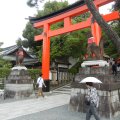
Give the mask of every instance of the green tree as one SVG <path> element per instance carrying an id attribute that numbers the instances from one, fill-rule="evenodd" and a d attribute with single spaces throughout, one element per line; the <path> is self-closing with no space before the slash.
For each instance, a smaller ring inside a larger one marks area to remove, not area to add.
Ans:
<path id="1" fill-rule="evenodd" d="M 45 3 L 43 9 L 44 10 L 39 10 L 38 13 L 37 17 L 41 17 L 49 14 L 55 12 L 59 10 L 67 7 L 68 6 L 68 2 L 67 1 L 63 2 L 52 1 L 52 2 L 49 1 Z"/>
<path id="2" fill-rule="evenodd" d="M 0 57 L 0 67 L 3 68 L 11 68 L 12 66 L 12 64 L 7 60 L 2 59 L 2 57 Z"/>
<path id="3" fill-rule="evenodd" d="M 36 45 L 37 47 L 37 42 L 34 41 L 34 36 L 39 34 L 43 31 L 38 29 L 33 28 L 32 24 L 28 22 L 26 26 L 26 27 L 23 32 L 23 37 L 26 39 L 22 41 L 24 42 L 22 42 L 25 48 L 25 43 L 27 44 L 26 48 L 27 46 L 31 49 L 36 50 L 37 49 Z"/>
<path id="4" fill-rule="evenodd" d="M 0 68 L 11 68 L 12 66 L 12 65 L 8 60 L 4 60 L 2 55 L 0 55 Z M 3 45 L 3 42 L 0 42 L 0 53 L 2 50 L 1 46 Z"/>
<path id="5" fill-rule="evenodd" d="M 115 0 L 114 10 L 115 9 L 116 10 L 120 10 L 120 0 Z"/>
<path id="6" fill-rule="evenodd" d="M 29 46 L 28 40 L 23 40 L 20 38 L 19 37 L 16 41 L 17 46 L 23 46 L 24 48 L 28 48 Z"/>
<path id="7" fill-rule="evenodd" d="M 29 46 L 28 40 L 24 40 L 22 41 L 22 45 L 24 48 L 28 48 Z"/>
<path id="8" fill-rule="evenodd" d="M 16 41 L 17 46 L 22 46 L 22 39 L 20 38 L 19 37 Z"/>
<path id="9" fill-rule="evenodd" d="M 117 51 L 115 44 L 113 44 L 111 39 L 108 39 L 107 35 L 106 37 L 105 50 L 106 54 L 115 59 L 118 59 L 116 58 L 120 57 L 120 55 Z M 120 36 L 120 20 L 119 19 L 111 22 L 110 21 L 110 25 L 114 31 L 116 31 L 119 36 Z M 116 0 L 115 5 L 113 5 L 113 9 L 112 7 L 111 11 L 114 10 L 120 10 L 120 1 L 118 0 Z"/>
<path id="10" fill-rule="evenodd" d="M 27 3 L 28 6 L 31 7 L 36 7 L 37 11 L 39 8 L 39 3 L 43 2 L 45 0 L 28 0 Z"/>

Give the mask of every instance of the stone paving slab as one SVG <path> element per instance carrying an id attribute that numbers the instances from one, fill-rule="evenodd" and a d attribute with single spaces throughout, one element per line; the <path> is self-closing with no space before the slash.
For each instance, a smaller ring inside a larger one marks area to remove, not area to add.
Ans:
<path id="1" fill-rule="evenodd" d="M 71 111 L 68 110 L 68 105 L 69 104 L 57 107 L 47 110 L 35 113 L 28 115 L 26 115 L 12 119 L 10 120 L 85 120 L 85 118 L 86 114 L 84 113 L 77 112 Z M 120 120 L 120 115 L 119 117 L 112 119 L 110 120 Z M 107 119 L 100 117 L 100 120 L 109 120 Z M 93 116 L 92 116 L 90 120 L 95 120 Z"/>
<path id="2" fill-rule="evenodd" d="M 49 96 L 46 98 L 35 98 L 26 100 L 16 101 L 13 102 L 0 104 L 0 120 L 7 120 L 11 119 L 25 115 L 32 114 L 38 112 L 43 111 L 56 107 L 64 105 L 69 103 L 70 97 L 70 95 L 60 94 L 59 95 L 55 95 Z"/>
<path id="3" fill-rule="evenodd" d="M 54 94 L 50 92 L 51 93 L 44 94 L 48 97 L 46 98 L 41 98 L 43 97 L 36 99 L 38 98 L 32 98 L 24 100 L 5 100 L 0 102 L 0 120 L 85 120 L 85 115 L 87 114 L 78 112 L 70 111 L 68 110 L 68 106 L 70 98 L 70 95 L 66 94 Z M 120 120 L 120 116 L 117 117 L 110 120 Z M 107 120 L 109 119 L 102 118 L 101 116 L 101 120 Z M 91 120 L 95 120 L 92 116 Z"/>

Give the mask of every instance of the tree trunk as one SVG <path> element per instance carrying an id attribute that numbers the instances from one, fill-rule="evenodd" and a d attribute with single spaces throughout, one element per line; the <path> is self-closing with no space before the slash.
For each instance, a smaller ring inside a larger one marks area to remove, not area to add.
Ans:
<path id="1" fill-rule="evenodd" d="M 104 30 L 107 35 L 113 42 L 116 46 L 118 52 L 120 55 L 120 39 L 117 33 L 114 31 L 112 29 L 102 17 L 99 12 L 96 8 L 93 2 L 93 0 L 85 0 L 87 6 L 94 18 L 101 28 Z"/>
<path id="2" fill-rule="evenodd" d="M 114 10 L 115 9 L 116 10 L 120 10 L 120 0 L 115 0 Z"/>

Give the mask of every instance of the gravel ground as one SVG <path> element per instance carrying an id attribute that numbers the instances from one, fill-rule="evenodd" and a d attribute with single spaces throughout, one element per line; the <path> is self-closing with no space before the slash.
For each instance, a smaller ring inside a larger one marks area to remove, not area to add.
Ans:
<path id="1" fill-rule="evenodd" d="M 68 105 L 63 105 L 65 106 L 62 106 L 54 108 L 40 112 L 28 115 L 23 116 L 16 118 L 10 120 L 85 120 L 85 113 L 75 112 L 69 111 L 68 109 Z M 112 119 L 110 120 L 120 120 L 120 115 L 119 117 Z M 91 119 L 91 120 L 95 120 L 93 117 L 93 115 Z M 101 118 L 101 120 L 105 120 L 107 119 Z"/>

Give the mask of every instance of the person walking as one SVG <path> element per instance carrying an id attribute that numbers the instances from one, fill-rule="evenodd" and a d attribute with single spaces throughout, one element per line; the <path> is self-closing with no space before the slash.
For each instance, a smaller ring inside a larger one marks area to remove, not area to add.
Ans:
<path id="1" fill-rule="evenodd" d="M 37 80 L 38 88 L 38 93 L 37 98 L 42 95 L 42 97 L 44 97 L 43 90 L 42 91 L 43 86 L 46 87 L 46 86 L 42 77 L 42 74 L 39 74 L 39 76 Z"/>
<path id="2" fill-rule="evenodd" d="M 87 103 L 88 107 L 86 114 L 86 120 L 90 120 L 91 116 L 91 115 L 95 115 L 94 116 L 96 120 L 100 120 L 99 116 L 97 112 L 97 109 L 99 105 L 99 99 L 96 88 L 94 86 L 93 88 L 93 83 L 91 82 L 86 82 L 86 85 L 88 89 L 87 88 L 87 93 L 85 97 L 87 100 L 88 102 L 89 100 L 89 104 L 88 105 Z"/>
<path id="3" fill-rule="evenodd" d="M 112 68 L 112 74 L 116 76 L 117 74 L 117 62 L 115 61 L 113 61 Z"/>

